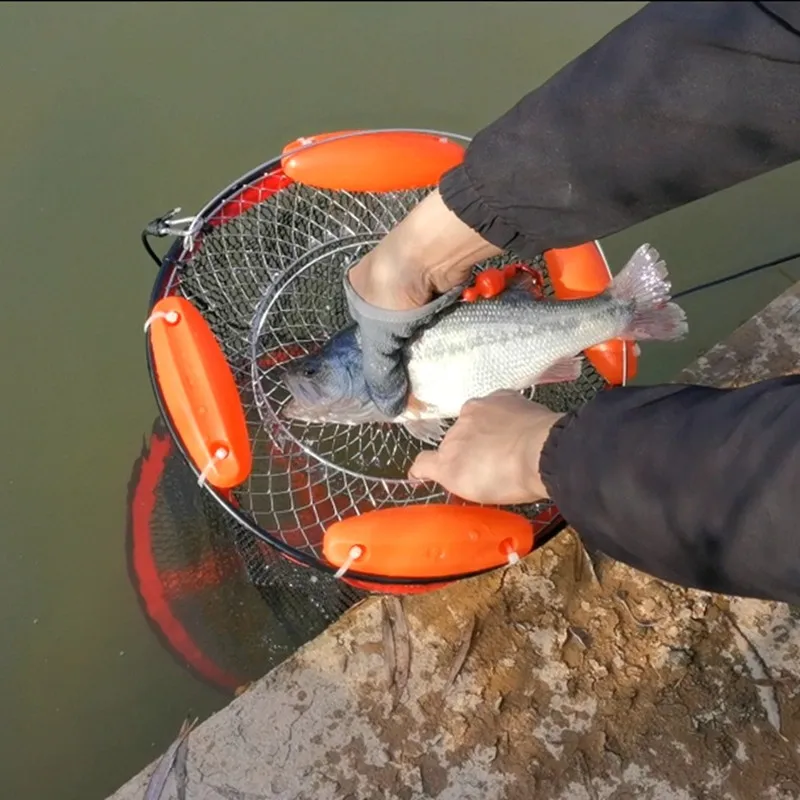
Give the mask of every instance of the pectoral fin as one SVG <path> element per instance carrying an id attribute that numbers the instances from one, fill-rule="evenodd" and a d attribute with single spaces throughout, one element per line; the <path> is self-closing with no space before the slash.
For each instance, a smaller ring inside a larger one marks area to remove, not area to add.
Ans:
<path id="1" fill-rule="evenodd" d="M 545 384 L 565 382 L 573 382 L 580 377 L 582 370 L 582 360 L 581 356 L 574 356 L 555 362 L 532 382 L 536 384 Z"/>
<path id="2" fill-rule="evenodd" d="M 428 444 L 436 445 L 443 439 L 445 432 L 445 428 L 443 420 L 437 419 L 410 419 L 403 421 L 403 425 L 410 434 L 416 438 Z"/>

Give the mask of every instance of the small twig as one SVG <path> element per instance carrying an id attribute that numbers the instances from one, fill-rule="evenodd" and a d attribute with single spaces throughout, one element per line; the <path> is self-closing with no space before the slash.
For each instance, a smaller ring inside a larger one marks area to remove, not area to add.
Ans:
<path id="1" fill-rule="evenodd" d="M 781 682 L 773 680 L 771 672 L 760 652 L 741 628 L 730 611 L 724 611 L 725 617 L 748 651 L 752 654 L 755 664 L 747 664 L 747 659 L 745 659 L 753 683 L 761 688 L 770 689 L 772 709 L 762 701 L 768 721 L 773 727 L 781 738 L 788 742 L 782 730 L 782 721 L 783 717 L 780 701 L 776 686 Z M 755 671 L 762 672 L 758 676 Z M 774 716 L 769 711 L 774 711 Z"/>
<path id="2" fill-rule="evenodd" d="M 452 686 L 462 669 L 468 655 L 471 646 L 476 625 L 476 617 L 472 616 L 457 652 L 453 663 L 442 690 L 442 697 L 446 694 Z"/>
<path id="3" fill-rule="evenodd" d="M 600 580 L 593 560 L 590 554 L 581 541 L 580 546 L 583 556 L 583 560 L 588 567 L 591 576 L 598 585 L 602 585 Z"/>
<path id="4" fill-rule="evenodd" d="M 568 636 L 570 635 L 585 649 L 587 649 L 591 643 L 591 639 L 588 633 L 583 629 L 572 626 L 567 627 Z"/>
<path id="5" fill-rule="evenodd" d="M 188 754 L 188 738 L 183 738 L 178 748 L 174 767 L 176 787 L 176 792 L 178 800 L 186 800 L 186 796 L 188 780 L 187 764 Z"/>
<path id="6" fill-rule="evenodd" d="M 395 680 L 396 690 L 394 706 L 396 706 L 408 682 L 410 671 L 410 638 L 404 609 L 400 598 L 394 596 L 387 599 L 392 612 L 394 632 L 394 648 L 396 665 Z"/>
<path id="7" fill-rule="evenodd" d="M 388 690 L 392 688 L 395 682 L 396 663 L 394 633 L 389 609 L 387 600 L 384 597 L 381 605 L 382 611 L 382 635 L 384 654 L 384 662 L 387 674 Z"/>
<path id="8" fill-rule="evenodd" d="M 620 590 L 615 593 L 615 597 L 624 605 L 634 622 L 641 627 L 646 628 L 650 628 L 654 627 L 659 623 L 666 619 L 666 616 L 656 620 L 644 620 L 639 618 L 633 611 L 627 598 L 627 594 L 624 590 Z"/>
<path id="9" fill-rule="evenodd" d="M 598 796 L 594 786 L 593 787 L 591 776 L 585 754 L 582 752 L 577 752 L 577 762 L 579 766 L 579 771 L 581 772 L 584 785 L 592 800 L 598 800 Z"/>

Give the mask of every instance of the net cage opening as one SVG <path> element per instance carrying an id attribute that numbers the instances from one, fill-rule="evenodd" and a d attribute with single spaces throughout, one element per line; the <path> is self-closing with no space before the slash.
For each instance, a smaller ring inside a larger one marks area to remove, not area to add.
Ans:
<path id="1" fill-rule="evenodd" d="M 185 298 L 200 312 L 216 338 L 233 375 L 246 419 L 253 465 L 248 478 L 233 490 L 221 491 L 208 485 L 204 488 L 255 541 L 247 544 L 247 558 L 252 561 L 254 545 L 269 559 L 275 550 L 297 563 L 332 574 L 337 569 L 322 558 L 322 538 L 327 527 L 345 517 L 388 506 L 463 502 L 440 487 L 412 485 L 404 476 L 423 445 L 400 426 L 390 424 L 324 425 L 287 420 L 280 413 L 289 396 L 280 375 L 287 362 L 312 352 L 351 321 L 342 289 L 342 272 L 369 251 L 435 187 L 435 182 L 424 187 L 375 192 L 316 188 L 287 177 L 279 156 L 252 171 L 218 194 L 193 220 L 164 257 L 151 295 L 151 307 L 167 295 Z M 574 410 L 609 385 L 587 358 L 577 381 L 540 386 L 526 395 L 556 411 Z M 508 508 L 525 516 L 533 524 L 537 545 L 555 535 L 565 523 L 550 502 Z M 350 569 L 346 579 L 374 586 L 432 584 L 465 577 L 445 575 L 429 579 L 379 576 Z M 528 261 L 507 253 L 477 265 L 473 272 L 514 263 L 526 263 L 541 273 L 545 297 L 554 295 L 545 260 Z M 148 366 L 159 409 L 178 448 L 198 474 L 170 418 L 153 365 L 152 348 L 147 347 Z M 424 130 L 466 144 L 468 137 Z"/>

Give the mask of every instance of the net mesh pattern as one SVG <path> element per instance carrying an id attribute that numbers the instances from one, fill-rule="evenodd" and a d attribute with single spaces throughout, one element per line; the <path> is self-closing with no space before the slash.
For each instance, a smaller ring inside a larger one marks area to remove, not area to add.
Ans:
<path id="1" fill-rule="evenodd" d="M 235 492 L 235 504 L 260 528 L 298 551 L 320 559 L 323 532 L 334 520 L 369 509 L 393 505 L 459 501 L 440 488 L 410 485 L 403 476 L 423 445 L 400 426 L 388 424 L 324 425 L 285 420 L 279 412 L 289 397 L 280 377 L 286 362 L 308 353 L 350 322 L 342 287 L 342 272 L 367 252 L 427 194 L 429 189 L 377 194 L 324 191 L 282 180 L 280 175 L 265 175 L 255 180 L 209 217 L 190 251 L 185 248 L 165 290 L 183 295 L 201 311 L 218 340 L 236 379 L 248 423 L 253 459 L 252 475 Z M 543 386 L 528 395 L 557 411 L 573 410 L 606 386 L 603 379 L 584 358 L 583 372 L 577 382 Z M 543 528 L 554 517 L 551 505 L 544 503 L 516 508 L 535 523 L 541 519 Z M 512 253 L 482 263 L 477 269 L 523 261 Z M 543 274 L 545 294 L 553 294 L 543 260 L 531 263 Z M 248 550 L 247 561 L 262 557 Z"/>

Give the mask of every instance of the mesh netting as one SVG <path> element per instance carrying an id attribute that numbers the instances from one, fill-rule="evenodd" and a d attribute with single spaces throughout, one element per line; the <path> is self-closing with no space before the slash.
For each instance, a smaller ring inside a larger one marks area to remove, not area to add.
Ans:
<path id="1" fill-rule="evenodd" d="M 157 421 L 131 477 L 127 547 L 129 570 L 144 613 L 169 651 L 201 678 L 228 693 L 266 673 L 328 627 L 365 594 L 328 575 L 289 563 L 273 549 L 261 544 L 202 489 L 169 438 L 164 425 Z"/>
<path id="2" fill-rule="evenodd" d="M 349 322 L 341 280 L 344 269 L 365 254 L 427 194 L 429 189 L 379 194 L 322 191 L 289 182 L 278 173 L 260 175 L 236 196 L 212 211 L 191 250 L 185 249 L 165 291 L 181 293 L 201 311 L 222 346 L 236 379 L 247 418 L 253 454 L 253 470 L 247 481 L 235 491 L 235 503 L 254 524 L 299 552 L 320 559 L 323 532 L 333 521 L 363 510 L 389 505 L 460 501 L 441 489 L 408 484 L 404 476 L 422 445 L 403 428 L 392 424 L 324 425 L 285 420 L 279 413 L 289 396 L 279 377 L 287 361 L 308 354 Z M 564 411 L 577 407 L 606 386 L 600 375 L 586 361 L 580 378 L 572 384 L 554 384 L 537 389 L 531 396 L 555 410 Z M 515 509 L 545 526 L 554 518 L 550 504 L 538 504 Z M 484 263 L 479 268 L 523 261 L 512 253 Z M 543 261 L 532 264 L 543 274 L 546 294 L 552 294 Z M 248 560 L 262 558 L 254 551 Z"/>

